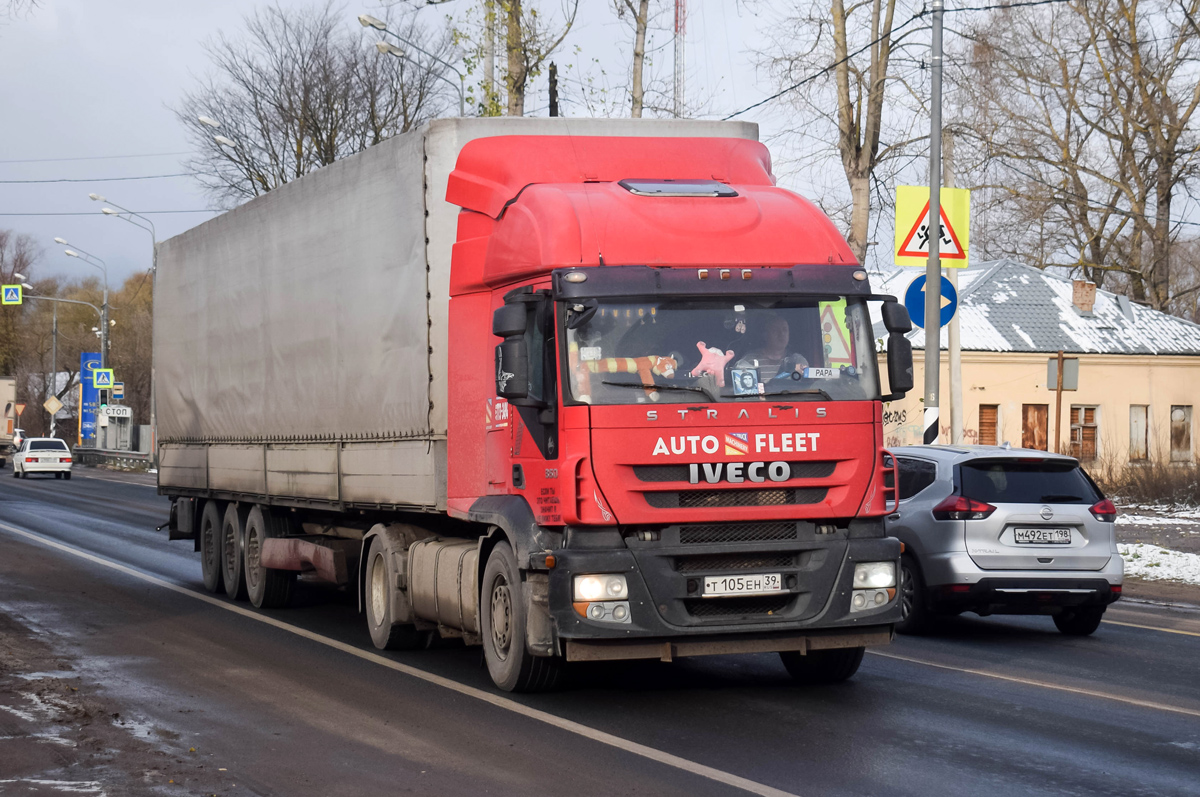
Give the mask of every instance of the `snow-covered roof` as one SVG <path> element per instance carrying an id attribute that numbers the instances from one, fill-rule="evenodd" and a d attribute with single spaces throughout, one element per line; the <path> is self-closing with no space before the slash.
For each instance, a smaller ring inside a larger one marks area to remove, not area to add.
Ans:
<path id="1" fill-rule="evenodd" d="M 962 349 L 975 351 L 1052 352 L 1115 354 L 1165 354 L 1200 355 L 1200 325 L 1131 302 L 1128 298 L 1098 289 L 1091 314 L 1084 314 L 1072 304 L 1072 280 L 1008 259 L 975 264 L 959 272 L 959 314 Z M 896 295 L 902 302 L 909 283 L 923 272 L 913 267 L 871 276 L 876 292 Z M 908 335 L 914 348 L 924 349 L 924 330 L 916 329 Z M 941 348 L 947 348 L 947 328 L 941 328 Z M 881 323 L 875 324 L 875 337 L 886 337 Z"/>

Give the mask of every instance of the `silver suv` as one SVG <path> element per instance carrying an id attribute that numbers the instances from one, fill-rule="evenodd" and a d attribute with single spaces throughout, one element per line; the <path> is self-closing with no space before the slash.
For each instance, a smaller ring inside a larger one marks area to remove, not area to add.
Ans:
<path id="1" fill-rule="evenodd" d="M 1114 527 L 1116 509 L 1074 459 L 1041 451 L 987 446 L 913 446 L 891 449 L 898 466 L 899 510 L 886 518 L 887 532 L 904 543 L 900 583 L 902 618 L 896 630 L 908 634 L 925 630 L 936 617 L 971 611 L 983 616 L 994 614 L 1050 614 L 1061 633 L 1087 636 L 1097 629 L 1106 607 L 1122 595 L 1123 563 L 1116 546 Z"/>

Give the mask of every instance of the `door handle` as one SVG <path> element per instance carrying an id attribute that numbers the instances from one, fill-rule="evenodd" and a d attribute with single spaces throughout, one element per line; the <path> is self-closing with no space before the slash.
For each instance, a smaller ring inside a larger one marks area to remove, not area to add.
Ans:
<path id="1" fill-rule="evenodd" d="M 900 513 L 894 513 L 887 516 L 886 520 L 893 520 L 891 521 L 899 520 L 901 516 Z"/>

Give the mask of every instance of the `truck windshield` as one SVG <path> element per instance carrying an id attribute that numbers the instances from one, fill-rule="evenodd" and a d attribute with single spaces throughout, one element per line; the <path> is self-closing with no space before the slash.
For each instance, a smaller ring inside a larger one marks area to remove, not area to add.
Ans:
<path id="1" fill-rule="evenodd" d="M 866 304 L 860 300 L 739 296 L 732 299 L 639 302 L 595 300 L 566 306 L 565 331 L 568 399 L 580 403 L 607 405 L 662 402 L 739 402 L 787 395 L 788 400 L 867 400 L 879 398 L 877 367 Z"/>

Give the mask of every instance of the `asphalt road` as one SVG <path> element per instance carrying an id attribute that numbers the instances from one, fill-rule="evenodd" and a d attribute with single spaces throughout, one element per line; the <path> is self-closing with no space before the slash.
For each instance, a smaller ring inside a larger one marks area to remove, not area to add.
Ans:
<path id="1" fill-rule="evenodd" d="M 191 542 L 170 542 L 153 528 L 166 520 L 167 506 L 149 481 L 79 468 L 73 481 L 0 479 L 0 620 L 22 629 L 105 707 L 102 724 L 87 709 L 91 759 L 82 742 L 38 737 L 36 713 L 12 703 L 0 719 L 0 793 L 372 795 L 377 794 L 796 794 L 800 795 L 1053 794 L 1200 794 L 1200 611 L 1118 603 L 1094 637 L 1063 638 L 1048 618 L 960 618 L 930 637 L 906 638 L 870 654 L 851 683 L 817 689 L 794 686 L 774 654 L 580 667 L 566 690 L 539 696 L 510 696 L 491 688 L 478 648 L 455 647 L 397 654 L 376 652 L 351 598 L 330 588 L 302 584 L 297 607 L 265 613 L 204 593 Z M 97 729 L 110 721 L 132 739 L 125 754 L 104 756 L 104 746 L 120 745 Z M 31 740 L 54 750 L 41 758 L 29 752 Z"/>

